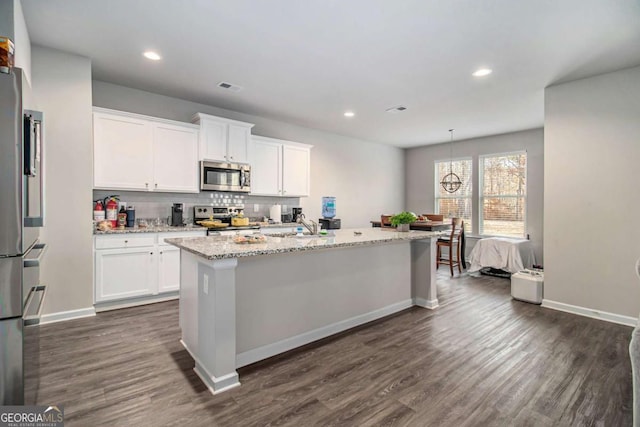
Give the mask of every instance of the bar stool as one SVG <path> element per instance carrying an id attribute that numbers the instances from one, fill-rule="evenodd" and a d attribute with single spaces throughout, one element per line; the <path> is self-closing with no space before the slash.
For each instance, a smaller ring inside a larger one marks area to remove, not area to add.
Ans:
<path id="1" fill-rule="evenodd" d="M 451 274 L 452 277 L 454 273 L 453 267 L 457 266 L 460 273 L 462 273 L 461 262 L 461 248 L 462 234 L 464 226 L 464 222 L 462 218 L 452 218 L 452 227 L 450 236 L 443 236 L 437 240 L 437 249 L 436 270 L 440 264 L 449 265 Z M 444 247 L 448 248 L 448 259 L 442 257 L 442 253 L 441 249 Z M 454 256 L 454 247 L 455 249 L 455 259 Z"/>

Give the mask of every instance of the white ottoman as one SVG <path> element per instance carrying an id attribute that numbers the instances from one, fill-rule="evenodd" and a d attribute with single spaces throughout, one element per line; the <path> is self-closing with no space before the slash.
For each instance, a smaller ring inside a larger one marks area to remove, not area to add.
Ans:
<path id="1" fill-rule="evenodd" d="M 511 277 L 511 294 L 514 299 L 537 304 L 541 304 L 543 297 L 543 287 L 544 277 L 542 272 L 525 269 L 513 274 Z"/>

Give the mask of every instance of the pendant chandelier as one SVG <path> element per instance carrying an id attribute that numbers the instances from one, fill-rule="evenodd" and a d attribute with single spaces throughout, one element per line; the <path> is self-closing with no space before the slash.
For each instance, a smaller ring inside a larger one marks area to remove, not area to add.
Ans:
<path id="1" fill-rule="evenodd" d="M 452 166 L 452 155 L 453 139 L 453 135 L 454 129 L 450 129 L 449 131 L 451 135 L 450 152 L 450 162 L 449 173 L 443 177 L 440 183 L 444 190 L 449 193 L 454 193 L 461 187 L 462 183 L 458 175 L 453 173 Z"/>

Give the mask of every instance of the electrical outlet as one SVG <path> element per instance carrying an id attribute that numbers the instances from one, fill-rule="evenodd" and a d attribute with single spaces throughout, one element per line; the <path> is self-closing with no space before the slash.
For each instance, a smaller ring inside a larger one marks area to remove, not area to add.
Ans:
<path id="1" fill-rule="evenodd" d="M 209 282 L 209 276 L 206 274 L 204 274 L 203 285 L 203 290 L 204 294 L 208 294 Z"/>
<path id="2" fill-rule="evenodd" d="M 260 211 L 259 206 L 259 204 L 254 204 L 254 213 L 256 213 Z"/>

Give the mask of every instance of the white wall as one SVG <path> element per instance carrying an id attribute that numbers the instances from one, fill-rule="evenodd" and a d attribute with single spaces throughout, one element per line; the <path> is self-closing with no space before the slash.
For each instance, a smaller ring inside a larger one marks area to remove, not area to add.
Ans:
<path id="1" fill-rule="evenodd" d="M 269 119 L 204 105 L 98 81 L 93 81 L 93 104 L 97 106 L 187 122 L 198 112 L 254 123 L 253 134 L 290 140 L 314 145 L 311 154 L 311 196 L 299 199 L 307 218 L 318 219 L 321 215 L 321 196 L 337 196 L 337 217 L 341 218 L 343 228 L 370 226 L 369 222 L 384 212 L 394 212 L 404 209 L 404 158 L 402 149 L 365 141 Z"/>
<path id="2" fill-rule="evenodd" d="M 41 280 L 48 285 L 48 293 L 43 311 L 45 314 L 93 307 L 92 209 L 92 142 L 91 61 L 86 58 L 47 48 L 32 46 L 32 86 L 39 108 L 44 111 L 45 119 L 44 149 L 45 167 L 45 225 L 40 239 L 50 245 L 41 270 Z"/>
<path id="3" fill-rule="evenodd" d="M 549 300 L 636 318 L 640 309 L 640 283 L 634 272 L 634 264 L 640 255 L 640 227 L 637 222 L 640 209 L 640 67 L 629 69 L 549 87 L 545 91 L 545 214 L 544 248 L 545 254 L 545 300 Z"/>
<path id="4" fill-rule="evenodd" d="M 14 33 L 15 53 L 15 66 L 22 68 L 27 79 L 31 84 L 31 44 L 24 17 L 21 2 L 18 0 L 14 0 Z"/>
<path id="5" fill-rule="evenodd" d="M 479 195 L 478 157 L 482 155 L 527 150 L 527 209 L 526 214 L 527 232 L 530 236 L 537 263 L 543 264 L 543 129 L 534 129 L 525 131 L 459 141 L 455 141 L 452 149 L 449 143 L 412 148 L 406 151 L 406 200 L 408 210 L 418 213 L 434 213 L 435 189 L 434 161 L 449 160 L 451 151 L 454 158 L 469 157 L 473 159 L 472 186 L 474 195 Z M 478 214 L 479 210 L 478 197 L 473 197 L 473 233 L 478 234 Z M 474 241 L 470 240 L 467 252 L 472 248 Z"/>

